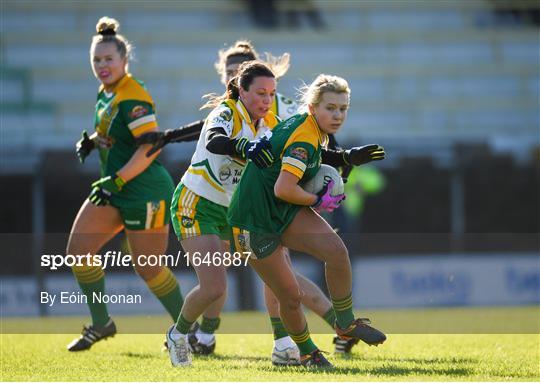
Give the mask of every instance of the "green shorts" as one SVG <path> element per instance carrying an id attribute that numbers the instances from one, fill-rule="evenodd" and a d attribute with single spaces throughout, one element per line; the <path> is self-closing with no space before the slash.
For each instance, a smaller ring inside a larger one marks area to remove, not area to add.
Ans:
<path id="1" fill-rule="evenodd" d="M 256 259 L 261 259 L 269 256 L 281 245 L 280 234 L 263 234 L 255 232 L 250 232 L 246 230 L 235 227 L 232 227 L 232 233 L 233 241 L 231 241 L 231 251 L 244 253 L 249 252 L 251 253 L 251 258 Z"/>
<path id="2" fill-rule="evenodd" d="M 218 204 L 196 194 L 181 183 L 177 187 L 174 193 L 171 206 L 171 214 L 173 226 L 176 234 L 179 240 L 197 236 L 213 234 L 217 235 L 223 240 L 230 240 L 231 236 L 231 229 L 227 222 L 227 207 Z"/>
<path id="3" fill-rule="evenodd" d="M 169 223 L 170 216 L 169 213 L 169 206 L 170 202 L 164 199 L 163 200 L 147 201 L 138 201 L 117 203 L 119 201 L 114 201 L 110 204 L 117 208 L 120 212 L 125 228 L 129 230 L 144 230 L 163 227 Z"/>

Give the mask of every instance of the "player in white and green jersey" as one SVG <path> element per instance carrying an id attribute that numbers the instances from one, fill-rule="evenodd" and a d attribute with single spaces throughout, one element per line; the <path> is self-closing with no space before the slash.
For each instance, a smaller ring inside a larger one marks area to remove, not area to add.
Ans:
<path id="1" fill-rule="evenodd" d="M 125 231 L 136 270 L 173 318 L 178 317 L 182 303 L 182 297 L 176 278 L 166 266 L 142 266 L 138 261 L 142 254 L 163 254 L 167 247 L 168 237 L 169 207 L 174 185 L 170 176 L 163 166 L 152 157 L 145 157 L 149 146 L 138 148 L 134 141 L 139 135 L 158 130 L 154 102 L 142 83 L 131 76 L 127 71 L 130 49 L 130 44 L 124 37 L 116 33 L 119 25 L 116 20 L 104 17 L 98 21 L 96 28 L 98 33 L 93 39 L 91 49 L 91 58 L 94 74 L 101 84 L 97 99 L 94 122 L 95 132 L 89 136 L 85 131 L 82 138 L 77 144 L 77 153 L 82 163 L 94 148 L 99 150 L 101 178 L 93 183 L 90 195 L 81 207 L 73 224 L 67 248 L 67 254 L 95 254 L 120 231 Z M 82 335 L 68 345 L 69 352 L 89 349 L 96 341 L 112 336 L 116 333 L 116 327 L 109 315 L 106 304 L 94 301 L 93 295 L 105 293 L 105 278 L 103 268 L 96 263 L 73 266 L 72 270 L 82 291 L 86 295 L 93 324 L 84 327 Z"/>
<path id="2" fill-rule="evenodd" d="M 352 307 L 352 275 L 347 249 L 339 237 L 323 218 L 314 211 L 331 211 L 338 206 L 344 195 L 331 196 L 332 181 L 317 196 L 304 190 L 300 186 L 315 175 L 322 161 L 322 149 L 326 144 L 328 134 L 337 132 L 345 120 L 349 103 L 349 89 L 346 80 L 335 76 L 321 75 L 307 89 L 304 100 L 309 112 L 297 115 L 281 123 L 274 129 L 270 140 L 275 161 L 271 167 L 260 169 L 248 164 L 229 207 L 228 220 L 233 227 L 234 243 L 241 251 L 250 251 L 254 257 L 250 263 L 279 300 L 281 317 L 288 332 L 300 350 L 302 364 L 309 367 L 324 368 L 332 367 L 311 339 L 304 314 L 301 307 L 301 290 L 291 267 L 282 255 L 284 247 L 310 254 L 325 263 L 327 284 L 336 318 L 335 328 L 338 336 L 343 339 L 359 339 L 371 345 L 380 344 L 386 340 L 385 334 L 369 325 L 369 320 L 354 318 Z M 355 165 L 384 158 L 384 150 L 376 144 L 338 153 L 344 163 Z"/>
<path id="3" fill-rule="evenodd" d="M 168 331 L 167 340 L 172 366 L 183 366 L 191 364 L 188 334 L 195 321 L 212 303 L 224 300 L 226 293 L 226 267 L 223 262 L 206 264 L 192 261 L 197 256 L 217 256 L 230 251 L 228 241 L 232 234 L 226 219 L 228 206 L 234 189 L 239 181 L 246 161 L 252 162 L 257 166 L 265 167 L 272 163 L 268 141 L 263 135 L 278 123 L 278 119 L 270 110 L 276 87 L 276 79 L 270 68 L 262 62 L 250 61 L 240 67 L 237 77 L 229 82 L 225 96 L 208 102 L 214 108 L 207 118 L 190 165 L 174 193 L 171 211 L 174 228 L 183 248 L 189 256 L 197 273 L 199 284 L 187 295 L 178 320 Z M 207 336 L 201 339 L 206 353 L 212 352 L 215 346 L 213 334 L 206 332 Z M 204 318 L 211 330 L 215 330 L 219 324 L 219 318 Z M 204 319 L 201 327 L 205 326 Z"/>

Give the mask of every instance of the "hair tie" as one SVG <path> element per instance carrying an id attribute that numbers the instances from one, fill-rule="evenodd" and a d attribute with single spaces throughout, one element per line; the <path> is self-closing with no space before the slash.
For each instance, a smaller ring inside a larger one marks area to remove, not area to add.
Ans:
<path id="1" fill-rule="evenodd" d="M 249 54 L 243 55 L 245 54 L 237 54 L 239 55 L 234 55 L 227 58 L 226 61 L 225 66 L 228 66 L 234 64 L 240 64 L 246 61 L 251 61 L 256 60 L 254 56 Z"/>
<path id="2" fill-rule="evenodd" d="M 113 29 L 109 28 L 102 31 L 98 32 L 99 35 L 106 36 L 112 36 L 116 35 L 116 31 Z"/>

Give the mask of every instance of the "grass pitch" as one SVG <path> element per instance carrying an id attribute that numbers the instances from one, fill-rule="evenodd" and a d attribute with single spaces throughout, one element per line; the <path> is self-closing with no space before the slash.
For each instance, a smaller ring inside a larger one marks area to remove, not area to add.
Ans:
<path id="1" fill-rule="evenodd" d="M 376 348 L 361 344 L 355 347 L 350 357 L 341 357 L 331 353 L 327 356 L 336 368 L 328 372 L 310 371 L 300 368 L 276 368 L 271 365 L 272 336 L 268 334 L 218 334 L 215 356 L 195 358 L 191 368 L 172 368 L 167 354 L 160 351 L 164 338 L 165 326 L 162 334 L 118 334 L 114 338 L 95 344 L 89 352 L 69 353 L 65 347 L 76 334 L 7 334 L 5 330 L 14 320 L 3 319 L 1 339 L 1 381 L 374 381 L 441 381 L 515 381 L 519 380 L 540 381 L 540 334 L 390 334 L 386 343 Z M 223 323 L 252 321 L 255 317 L 265 324 L 266 318 L 263 314 L 235 314 L 224 314 Z M 333 351 L 331 334 L 314 334 L 313 338 L 321 349 Z M 87 318 L 51 318 L 58 328 L 76 322 L 82 324 Z M 120 332 L 135 319 L 127 317 L 115 317 Z M 16 320 L 25 327 L 39 323 L 39 319 Z M 429 310 L 425 310 L 423 316 L 434 315 Z M 166 317 L 160 317 L 159 322 L 167 323 Z M 317 321 L 310 317 L 310 322 Z"/>

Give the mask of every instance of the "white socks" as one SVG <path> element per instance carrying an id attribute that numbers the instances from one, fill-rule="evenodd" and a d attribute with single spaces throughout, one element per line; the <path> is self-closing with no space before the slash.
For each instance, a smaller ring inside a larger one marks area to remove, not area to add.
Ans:
<path id="1" fill-rule="evenodd" d="M 170 338 L 175 341 L 177 341 L 183 337 L 185 337 L 187 342 L 187 334 L 183 334 L 178 331 L 175 325 L 173 328 L 171 332 L 170 330 Z"/>
<path id="2" fill-rule="evenodd" d="M 213 343 L 215 338 L 214 334 L 210 334 L 197 330 L 196 335 L 197 338 L 200 344 L 209 345 Z"/>
<path id="3" fill-rule="evenodd" d="M 289 337 L 291 336 L 288 336 L 274 340 L 274 347 L 278 350 L 284 350 L 288 348 L 295 347 L 297 347 L 293 340 Z"/>

